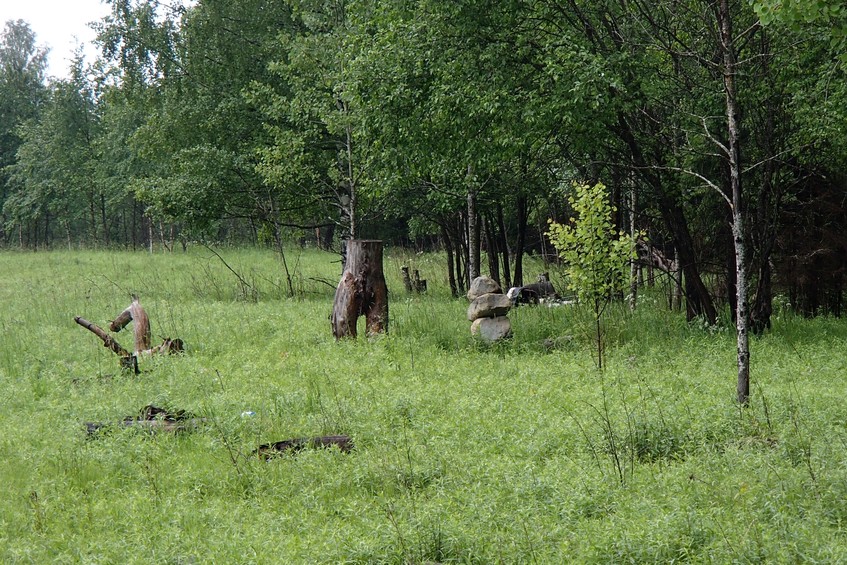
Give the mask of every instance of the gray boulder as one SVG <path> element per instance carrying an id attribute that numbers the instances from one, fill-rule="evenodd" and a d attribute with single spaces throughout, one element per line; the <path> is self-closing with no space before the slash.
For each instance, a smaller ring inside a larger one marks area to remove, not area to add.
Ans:
<path id="1" fill-rule="evenodd" d="M 485 294 L 492 293 L 502 293 L 502 290 L 499 284 L 493 279 L 487 276 L 479 276 L 472 281 L 470 288 L 467 294 L 468 299 L 472 301 Z"/>
<path id="2" fill-rule="evenodd" d="M 504 316 L 508 313 L 512 306 L 511 300 L 504 294 L 488 293 L 480 296 L 473 300 L 468 308 L 467 315 L 469 321 L 474 321 L 481 318 L 492 318 L 498 316 Z"/>
<path id="3" fill-rule="evenodd" d="M 508 317 L 504 316 L 496 316 L 498 317 L 479 318 L 474 321 L 471 326 L 471 334 L 489 342 L 496 342 L 511 336 L 511 323 Z"/>

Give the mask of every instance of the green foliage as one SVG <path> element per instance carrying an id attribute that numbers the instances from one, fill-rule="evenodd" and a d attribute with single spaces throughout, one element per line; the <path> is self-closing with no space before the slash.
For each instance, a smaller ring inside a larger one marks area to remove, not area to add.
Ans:
<path id="1" fill-rule="evenodd" d="M 811 25 L 822 25 L 828 30 L 833 48 L 839 52 L 843 63 L 847 63 L 847 7 L 839 0 L 750 0 L 751 5 L 764 25 L 779 23 L 787 25 L 798 31 Z"/>
<path id="2" fill-rule="evenodd" d="M 46 95 L 45 80 L 46 59 L 47 51 L 36 46 L 36 36 L 27 23 L 22 20 L 4 22 L 0 35 L 0 212 L 2 212 L 7 198 L 7 181 L 11 173 L 5 168 L 15 163 L 17 151 L 22 142 L 19 128 L 25 123 L 37 117 L 39 107 Z M 2 231 L 4 217 L 0 215 L 0 231 Z"/>
<path id="3" fill-rule="evenodd" d="M 547 236 L 564 261 L 569 288 L 574 291 L 580 300 L 599 309 L 601 304 L 608 302 L 616 294 L 624 290 L 629 281 L 629 263 L 634 257 L 634 246 L 631 236 L 617 231 L 612 220 L 614 209 L 610 204 L 608 190 L 601 182 L 591 186 L 584 183 L 574 183 L 574 193 L 569 198 L 569 202 L 576 216 L 568 226 L 550 220 Z"/>

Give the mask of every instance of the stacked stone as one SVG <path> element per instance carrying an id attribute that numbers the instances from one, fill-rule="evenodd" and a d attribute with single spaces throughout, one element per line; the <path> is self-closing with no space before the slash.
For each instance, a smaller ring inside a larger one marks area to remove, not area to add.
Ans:
<path id="1" fill-rule="evenodd" d="M 471 302 L 467 312 L 468 320 L 472 322 L 471 329 L 472 335 L 478 336 L 487 342 L 495 342 L 511 336 L 511 324 L 507 315 L 512 306 L 512 301 L 505 295 L 497 282 L 487 276 L 480 276 L 473 280 L 467 296 Z"/>

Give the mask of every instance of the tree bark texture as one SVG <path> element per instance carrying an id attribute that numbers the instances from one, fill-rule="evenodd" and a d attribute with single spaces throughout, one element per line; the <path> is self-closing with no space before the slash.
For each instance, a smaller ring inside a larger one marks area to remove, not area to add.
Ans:
<path id="1" fill-rule="evenodd" d="M 514 253 L 514 275 L 512 279 L 512 284 L 518 287 L 523 286 L 523 258 L 528 226 L 529 208 L 529 200 L 526 194 L 521 191 L 516 198 L 518 229 L 516 245 Z"/>
<path id="2" fill-rule="evenodd" d="M 629 194 L 630 201 L 629 220 L 630 236 L 632 241 L 633 249 L 633 256 L 630 261 L 630 287 L 629 306 L 631 310 L 635 311 L 637 303 L 638 283 L 637 275 L 638 271 L 637 234 L 636 222 L 637 196 L 635 182 L 630 177 Z"/>
<path id="3" fill-rule="evenodd" d="M 132 303 L 123 311 L 119 315 L 110 325 L 110 331 L 114 332 L 118 332 L 126 326 L 131 320 L 133 323 L 133 329 L 136 355 L 151 348 L 151 332 L 149 318 L 146 312 L 140 304 L 137 297 L 133 296 Z"/>
<path id="4" fill-rule="evenodd" d="M 493 217 L 488 216 L 483 216 L 485 225 L 486 248 L 489 268 L 489 275 L 503 287 L 503 282 L 500 276 L 500 269 L 498 241 Z"/>
<path id="5" fill-rule="evenodd" d="M 504 278 L 502 286 L 507 289 L 512 287 L 510 267 L 510 258 L 507 232 L 502 205 L 498 202 L 497 207 L 497 222 L 499 230 L 499 246 L 502 254 L 503 276 Z"/>
<path id="6" fill-rule="evenodd" d="M 388 294 L 382 266 L 383 254 L 382 241 L 374 240 L 349 240 L 347 246 L 347 259 L 344 271 L 336 291 L 331 319 L 333 334 L 337 339 L 357 336 L 357 320 L 363 314 L 366 318 L 366 329 L 368 336 L 388 331 Z"/>
<path id="7" fill-rule="evenodd" d="M 719 0 L 717 15 L 720 31 L 720 42 L 723 59 L 723 80 L 726 103 L 729 171 L 732 199 L 732 228 L 736 265 L 736 293 L 737 367 L 738 371 L 737 386 L 737 401 L 745 406 L 749 400 L 749 374 L 750 352 L 749 354 L 747 279 L 741 185 L 739 127 L 738 121 L 739 113 L 735 83 L 736 61 L 733 43 L 732 23 L 729 0 Z"/>
<path id="8" fill-rule="evenodd" d="M 458 297 L 458 290 L 454 268 L 454 249 L 446 222 L 441 224 L 443 244 L 445 249 L 446 255 L 448 276 L 448 280 L 451 291 L 451 294 L 454 298 Z"/>

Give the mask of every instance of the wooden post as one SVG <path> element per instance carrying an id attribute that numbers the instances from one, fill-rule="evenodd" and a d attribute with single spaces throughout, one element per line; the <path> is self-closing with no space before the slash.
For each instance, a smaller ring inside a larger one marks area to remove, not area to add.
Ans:
<path id="1" fill-rule="evenodd" d="M 425 293 L 427 290 L 427 279 L 421 279 L 420 276 L 419 271 L 416 269 L 413 274 L 414 274 L 414 278 L 412 284 L 413 288 L 416 293 Z"/>
<path id="2" fill-rule="evenodd" d="M 336 290 L 331 320 L 333 334 L 337 340 L 347 336 L 355 338 L 357 334 L 357 321 L 359 316 L 366 315 L 366 330 L 369 335 L 388 331 L 388 294 L 382 266 L 383 255 L 382 240 L 348 240 L 347 245 L 347 259 L 342 277 Z"/>
<path id="3" fill-rule="evenodd" d="M 409 266 L 401 266 L 401 275 L 404 286 L 406 289 L 407 293 L 412 293 L 413 287 L 409 272 Z"/>

